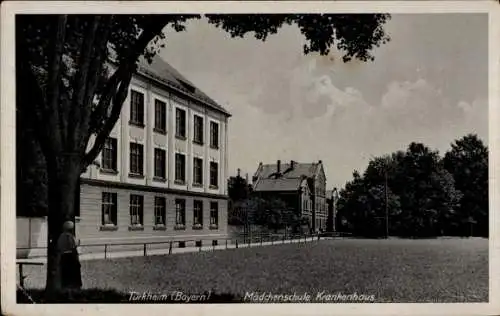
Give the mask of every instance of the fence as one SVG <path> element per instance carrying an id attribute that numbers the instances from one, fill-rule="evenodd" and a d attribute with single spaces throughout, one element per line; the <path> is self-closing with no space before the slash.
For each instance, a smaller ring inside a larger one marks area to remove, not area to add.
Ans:
<path id="1" fill-rule="evenodd" d="M 239 236 L 226 238 L 218 238 L 218 240 L 212 240 L 211 244 L 203 244 L 203 241 L 210 242 L 210 240 L 191 239 L 179 240 L 171 240 L 151 242 L 110 243 L 94 244 L 84 244 L 79 246 L 80 258 L 106 259 L 115 257 L 136 256 L 141 255 L 143 256 L 169 254 L 186 252 L 205 251 L 254 247 L 258 246 L 293 243 L 304 243 L 322 239 L 329 239 L 333 237 L 346 237 L 345 233 L 313 234 L 294 234 L 270 233 L 250 234 L 240 233 Z M 39 249 L 42 252 L 37 256 L 30 256 L 30 258 L 46 258 L 46 247 L 32 247 L 30 248 L 17 248 L 18 251 Z M 187 247 L 188 243 L 195 246 Z M 219 244 L 219 240 L 224 242 Z"/>

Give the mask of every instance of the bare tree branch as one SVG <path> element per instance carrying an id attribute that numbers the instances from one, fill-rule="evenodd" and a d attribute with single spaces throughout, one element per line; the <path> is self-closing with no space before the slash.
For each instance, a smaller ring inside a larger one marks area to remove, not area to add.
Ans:
<path id="1" fill-rule="evenodd" d="M 91 134 L 89 129 L 92 109 L 91 105 L 96 91 L 99 79 L 103 69 L 103 65 L 102 61 L 107 57 L 107 44 L 110 34 L 111 27 L 113 19 L 113 15 L 106 15 L 101 18 L 100 26 L 97 33 L 97 37 L 95 43 L 95 50 L 91 65 L 90 66 L 89 73 L 91 76 L 85 92 L 84 101 L 85 106 L 83 109 L 81 127 L 81 134 L 79 138 L 79 151 L 84 154 Z"/>
<path id="2" fill-rule="evenodd" d="M 66 31 L 67 15 L 57 15 L 57 26 L 52 41 L 53 51 L 49 60 L 49 66 L 47 88 L 47 100 L 46 104 L 48 112 L 48 120 L 47 124 L 53 128 L 52 134 L 50 137 L 54 138 L 54 146 L 58 153 L 61 149 L 61 140 L 63 132 L 60 125 L 60 119 L 58 107 L 59 107 L 60 83 L 62 58 Z"/>
<path id="3" fill-rule="evenodd" d="M 69 122 L 67 136 L 67 147 L 75 150 L 79 149 L 79 145 L 77 142 L 80 132 L 80 124 L 81 124 L 83 108 L 88 106 L 84 101 L 87 85 L 87 78 L 92 59 L 92 53 L 97 30 L 99 25 L 100 16 L 93 16 L 85 22 L 87 23 L 79 58 L 80 61 L 77 69 L 79 70 L 75 77 L 74 91 L 72 98 L 72 102 L 67 120 Z"/>
<path id="4" fill-rule="evenodd" d="M 136 63 L 138 59 L 143 53 L 150 41 L 162 31 L 165 25 L 164 18 L 158 17 L 152 17 L 149 22 L 143 29 L 143 31 L 134 45 L 129 51 L 129 54 L 120 63 L 118 68 L 108 82 L 102 99 L 99 103 L 95 111 L 102 111 L 106 113 L 112 99 L 113 99 L 111 112 L 104 125 L 96 137 L 93 147 L 87 152 L 83 161 L 82 168 L 84 168 L 94 161 L 102 149 L 105 141 L 118 119 L 121 112 L 122 105 L 128 93 L 128 87 L 133 74 L 136 70 Z"/>

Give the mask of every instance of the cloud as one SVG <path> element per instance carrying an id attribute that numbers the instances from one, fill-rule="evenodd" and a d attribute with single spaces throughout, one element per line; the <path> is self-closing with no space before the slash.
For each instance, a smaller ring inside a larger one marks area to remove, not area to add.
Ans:
<path id="1" fill-rule="evenodd" d="M 364 169 L 370 155 L 378 155 L 406 148 L 411 141 L 420 141 L 443 153 L 452 141 L 470 132 L 476 132 L 487 142 L 487 103 L 483 100 L 475 100 L 471 103 L 463 102 L 453 105 L 444 98 L 439 91 L 423 79 L 391 83 L 378 103 L 370 104 L 364 100 L 362 93 L 353 87 L 349 87 L 342 90 L 333 85 L 327 75 L 314 76 L 309 72 L 296 71 L 301 74 L 293 84 L 292 101 L 283 111 L 271 114 L 249 103 L 235 105 L 231 128 L 231 169 L 241 168 L 252 174 L 259 161 L 273 162 L 278 159 L 285 160 L 312 161 L 325 160 L 329 185 L 341 186 L 351 176 L 353 169 Z M 325 105 L 326 109 L 322 115 L 307 116 L 308 109 L 319 107 L 318 103 Z M 306 65 L 304 69 L 311 69 Z"/>
<path id="2" fill-rule="evenodd" d="M 354 169 L 364 170 L 371 155 L 379 155 L 406 148 L 411 141 L 419 141 L 444 152 L 452 141 L 470 132 L 476 132 L 487 142 L 487 104 L 485 100 L 462 101 L 458 104 L 452 104 L 434 87 L 424 79 L 389 83 L 380 101 L 370 103 L 365 100 L 362 92 L 353 87 L 341 89 L 335 86 L 329 75 L 317 74 L 315 61 L 309 61 L 298 65 L 288 72 L 287 90 L 267 91 L 265 85 L 248 85 L 245 91 L 233 88 L 241 84 L 234 78 L 223 74 L 202 72 L 190 74 L 193 81 L 203 90 L 217 100 L 232 113 L 229 128 L 229 172 L 234 173 L 237 168 L 252 175 L 260 161 L 271 163 L 279 159 L 306 162 L 324 160 L 329 186 L 341 186 L 350 178 Z M 277 111 L 266 111 L 266 104 L 258 103 L 266 99 L 276 102 Z M 278 78 L 285 78 L 284 73 L 276 73 Z"/>

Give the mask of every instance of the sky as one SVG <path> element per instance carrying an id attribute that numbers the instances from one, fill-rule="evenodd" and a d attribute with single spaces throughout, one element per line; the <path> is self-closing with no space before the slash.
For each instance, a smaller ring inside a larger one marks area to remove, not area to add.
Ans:
<path id="1" fill-rule="evenodd" d="M 476 133 L 486 144 L 488 140 L 488 20 L 485 14 L 394 14 L 385 27 L 391 42 L 373 50 L 375 61 L 342 63 L 341 52 L 333 51 L 329 56 L 303 55 L 304 40 L 298 29 L 292 25 L 282 28 L 279 33 L 262 42 L 250 36 L 235 39 L 201 19 L 189 22 L 185 32 L 178 33 L 167 31 L 167 43 L 160 55 L 189 80 L 233 114 L 229 122 L 229 175 L 235 175 L 238 168 L 251 178 L 260 163 L 273 163 L 277 160 L 307 162 L 322 160 L 327 178 L 327 189 L 342 187 L 351 179 L 353 170 L 364 171 L 371 157 L 406 149 L 411 142 L 422 142 L 444 155 L 454 140 L 470 133 Z"/>

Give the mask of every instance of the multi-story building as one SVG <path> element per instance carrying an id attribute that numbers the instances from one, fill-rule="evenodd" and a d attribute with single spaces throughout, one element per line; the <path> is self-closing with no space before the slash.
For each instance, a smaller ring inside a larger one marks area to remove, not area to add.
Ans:
<path id="1" fill-rule="evenodd" d="M 316 163 L 300 163 L 292 160 L 289 164 L 282 163 L 279 159 L 276 164 L 264 164 L 260 163 L 258 168 L 252 179 L 253 183 L 253 192 L 258 195 L 264 198 L 277 198 L 283 201 L 291 208 L 309 220 L 312 229 L 316 231 L 321 229 L 325 230 L 327 219 L 326 194 L 326 179 L 322 161 L 321 160 Z"/>
<path id="2" fill-rule="evenodd" d="M 75 231 L 83 244 L 139 242 L 150 242 L 170 240 L 179 241 L 181 245 L 198 242 L 213 244 L 227 236 L 227 132 L 229 113 L 197 88 L 161 58 L 156 56 L 151 65 L 141 60 L 137 73 L 133 78 L 119 118 L 96 161 L 97 165 L 91 165 L 81 179 L 80 212 Z"/>

